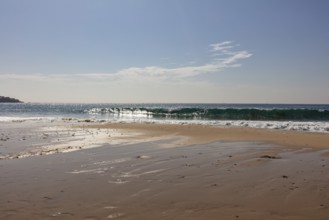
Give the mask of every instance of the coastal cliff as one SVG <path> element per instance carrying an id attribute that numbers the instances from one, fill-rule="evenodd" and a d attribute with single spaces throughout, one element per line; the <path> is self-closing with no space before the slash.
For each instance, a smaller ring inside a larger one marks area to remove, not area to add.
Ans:
<path id="1" fill-rule="evenodd" d="M 0 96 L 0 103 L 21 103 L 23 102 L 17 99 L 3 96 Z"/>

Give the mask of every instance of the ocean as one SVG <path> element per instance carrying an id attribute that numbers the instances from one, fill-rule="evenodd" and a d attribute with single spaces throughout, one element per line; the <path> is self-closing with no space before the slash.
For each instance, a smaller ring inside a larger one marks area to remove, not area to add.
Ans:
<path id="1" fill-rule="evenodd" d="M 8 104 L 2 103 L 0 106 L 0 121 L 13 122 L 27 120 L 60 120 L 64 118 L 75 118 L 81 120 L 86 120 L 116 122 L 137 122 L 179 124 L 205 124 L 219 126 L 237 126 L 289 130 L 295 130 L 315 132 L 329 132 L 329 105 L 286 104 L 53 104 L 31 103 L 15 103 Z"/>

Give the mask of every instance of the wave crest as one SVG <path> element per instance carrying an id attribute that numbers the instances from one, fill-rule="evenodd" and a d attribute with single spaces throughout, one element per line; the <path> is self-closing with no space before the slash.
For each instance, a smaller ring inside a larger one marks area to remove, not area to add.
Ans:
<path id="1" fill-rule="evenodd" d="M 268 120 L 285 121 L 289 120 L 296 121 L 329 121 L 329 110 L 301 109 L 266 109 L 244 108 L 239 109 L 235 108 L 212 108 L 208 109 L 200 108 L 180 108 L 176 109 L 160 108 L 92 108 L 84 111 L 87 113 L 92 114 L 107 114 L 119 117 L 124 117 L 151 118 L 183 119 L 215 120 L 258 120 L 262 121 Z"/>

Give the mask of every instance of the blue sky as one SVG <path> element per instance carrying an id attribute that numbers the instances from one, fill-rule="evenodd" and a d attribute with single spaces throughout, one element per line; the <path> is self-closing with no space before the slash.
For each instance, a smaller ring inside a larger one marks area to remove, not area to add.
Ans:
<path id="1" fill-rule="evenodd" d="M 199 102 L 232 103 L 329 103 L 329 1 L 321 0 L 234 0 L 58 0 L 0 0 L 0 95 L 11 96 L 32 102 Z"/>

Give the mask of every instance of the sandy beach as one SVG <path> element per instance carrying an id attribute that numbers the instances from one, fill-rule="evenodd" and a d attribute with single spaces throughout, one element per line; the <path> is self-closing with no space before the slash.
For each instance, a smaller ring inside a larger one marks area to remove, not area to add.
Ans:
<path id="1" fill-rule="evenodd" d="M 329 22 L 329 0 L 251 1 L 210 0 L 206 1 L 93 0 L 0 0 L 0 220 L 329 220 Z"/>
<path id="2" fill-rule="evenodd" d="M 245 128 L 228 128 L 197 125 L 180 125 L 125 123 L 90 123 L 67 120 L 59 123 L 49 122 L 19 122 L 12 124 L 1 123 L 0 196 L 0 219 L 301 219 L 327 219 L 329 215 L 329 175 L 329 134 Z"/>

